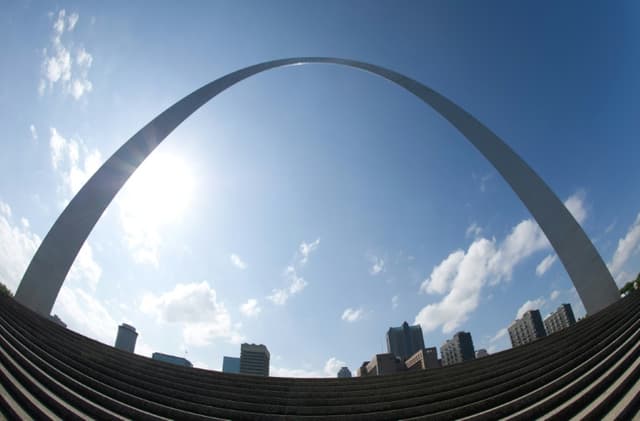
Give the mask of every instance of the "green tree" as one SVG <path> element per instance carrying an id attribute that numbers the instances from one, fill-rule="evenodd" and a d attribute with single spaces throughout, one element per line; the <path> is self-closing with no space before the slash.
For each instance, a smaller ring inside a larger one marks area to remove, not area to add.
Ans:
<path id="1" fill-rule="evenodd" d="M 6 296 L 13 297 L 13 293 L 2 283 L 0 281 L 0 295 L 4 295 Z"/>
<path id="2" fill-rule="evenodd" d="M 640 272 L 635 280 L 636 281 L 630 281 L 625 284 L 620 290 L 621 295 L 622 294 L 627 294 L 625 293 L 631 292 L 635 289 L 634 286 L 635 283 L 640 283 Z"/>

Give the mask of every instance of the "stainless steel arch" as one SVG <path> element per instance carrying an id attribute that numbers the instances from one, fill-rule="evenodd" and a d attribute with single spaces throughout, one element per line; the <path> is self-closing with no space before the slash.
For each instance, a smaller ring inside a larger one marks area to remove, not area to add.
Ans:
<path id="1" fill-rule="evenodd" d="M 82 245 L 106 208 L 126 181 L 144 160 L 174 129 L 199 108 L 222 91 L 251 76 L 269 69 L 296 64 L 325 63 L 342 65 L 371 72 L 403 87 L 432 107 L 452 124 L 488 159 L 510 185 L 540 225 L 565 267 L 588 313 L 595 313 L 617 300 L 619 295 L 616 285 L 601 257 L 582 229 L 563 204 L 538 175 L 508 146 L 496 135 L 472 116 L 448 99 L 424 85 L 397 72 L 367 63 L 347 59 L 318 57 L 304 57 L 270 61 L 247 67 L 224 76 L 198 89 L 164 111 L 133 136 L 106 161 L 81 189 L 62 212 L 42 242 L 25 273 L 16 293 L 16 300 L 45 316 L 49 314 L 66 276 Z"/>

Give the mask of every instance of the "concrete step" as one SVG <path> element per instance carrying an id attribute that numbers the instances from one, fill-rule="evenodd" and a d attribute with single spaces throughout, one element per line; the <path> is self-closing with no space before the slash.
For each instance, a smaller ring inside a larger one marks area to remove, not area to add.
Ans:
<path id="1" fill-rule="evenodd" d="M 206 419 L 210 417 L 237 419 L 362 419 L 366 420 L 432 417 L 447 419 L 474 416 L 485 418 L 506 408 L 512 413 L 524 408 L 545 407 L 545 411 L 558 409 L 560 401 L 565 407 L 556 414 L 584 411 L 583 402 L 593 395 L 606 395 L 595 408 L 605 407 L 605 401 L 631 402 L 612 415 L 627 414 L 635 401 L 630 392 L 636 384 L 632 380 L 637 366 L 627 334 L 640 317 L 640 298 L 626 299 L 564 331 L 528 345 L 499 353 L 484 359 L 442 369 L 373 378 L 335 379 L 300 379 L 254 378 L 160 364 L 147 358 L 129 354 L 89 339 L 61 327 L 10 301 L 0 301 L 0 346 L 14 361 L 2 368 L 22 368 L 50 393 L 80 411 L 86 417 L 96 410 L 112 411 L 111 415 L 139 418 L 154 418 Z M 55 407 L 54 415 L 65 412 L 55 403 L 51 405 L 47 397 L 45 408 Z M 591 358 L 594 354 L 611 356 L 598 361 Z M 544 396 L 554 395 L 553 406 Z M 20 408 L 25 409 L 25 404 L 14 398 Z M 576 399 L 563 398 L 572 392 Z M 43 398 L 37 393 L 36 399 L 42 404 Z M 19 396 L 12 389 L 10 396 Z M 28 380 L 29 388 L 36 387 Z"/>

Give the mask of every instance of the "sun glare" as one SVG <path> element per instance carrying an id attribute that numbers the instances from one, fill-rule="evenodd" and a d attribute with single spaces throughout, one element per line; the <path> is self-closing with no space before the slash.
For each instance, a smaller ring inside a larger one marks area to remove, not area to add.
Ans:
<path id="1" fill-rule="evenodd" d="M 191 202 L 194 185 L 194 177 L 188 164 L 178 156 L 159 153 L 154 153 L 143 163 L 126 184 L 122 204 L 128 212 L 135 215 L 141 219 L 159 224 L 173 221 L 181 217 Z"/>

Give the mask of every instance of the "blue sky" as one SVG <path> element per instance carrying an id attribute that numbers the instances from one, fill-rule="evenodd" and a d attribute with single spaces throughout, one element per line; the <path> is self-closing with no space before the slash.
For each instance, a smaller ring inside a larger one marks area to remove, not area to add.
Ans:
<path id="1" fill-rule="evenodd" d="M 524 206 L 491 166 L 448 123 L 410 94 L 373 75 L 328 64 L 280 69 L 253 77 L 215 98 L 171 134 L 118 195 L 95 228 L 70 273 L 53 309 L 72 329 L 111 345 L 120 322 L 134 324 L 140 333 L 136 352 L 148 356 L 153 350 L 187 357 L 199 367 L 220 370 L 223 355 L 238 356 L 241 341 L 267 344 L 271 352 L 272 375 L 332 376 L 343 363 L 353 370 L 383 348 L 386 329 L 406 321 L 422 323 L 426 346 L 438 346 L 458 330 L 471 331 L 475 346 L 494 352 L 510 347 L 504 330 L 523 309 L 540 308 L 544 316 L 565 301 L 580 315 L 584 313 L 566 273 Z M 639 119 L 639 57 L 636 3 L 534 2 L 193 2 L 188 4 L 109 2 L 12 2 L 7 3 L 1 16 L 0 119 L 4 133 L 0 145 L 0 280 L 14 291 L 35 249 L 67 202 L 96 168 L 136 131 L 171 104 L 198 87 L 233 70 L 262 61 L 293 56 L 327 55 L 363 60 L 399 71 L 436 89 L 476 116 L 518 152 L 567 204 L 595 244 L 620 285 L 640 271 Z"/>

